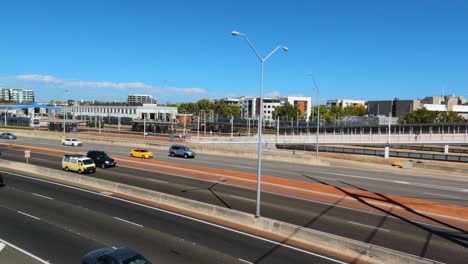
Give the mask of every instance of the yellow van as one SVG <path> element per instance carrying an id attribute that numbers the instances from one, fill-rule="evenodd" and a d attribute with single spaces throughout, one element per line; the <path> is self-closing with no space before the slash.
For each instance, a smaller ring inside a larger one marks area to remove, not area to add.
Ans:
<path id="1" fill-rule="evenodd" d="M 67 154 L 63 156 L 62 163 L 62 169 L 66 171 L 75 171 L 81 174 L 82 173 L 88 173 L 95 172 L 96 168 L 95 164 L 92 159 L 80 154 Z"/>

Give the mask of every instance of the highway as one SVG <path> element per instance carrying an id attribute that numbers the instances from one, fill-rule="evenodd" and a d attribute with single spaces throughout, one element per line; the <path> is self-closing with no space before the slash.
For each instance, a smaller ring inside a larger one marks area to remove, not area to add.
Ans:
<path id="1" fill-rule="evenodd" d="M 427 200 L 441 203 L 458 205 L 468 207 L 468 174 L 464 177 L 434 172 L 430 173 L 426 172 L 422 175 L 417 175 L 396 169 L 387 168 L 376 171 L 347 167 L 325 167 L 264 160 L 262 164 L 262 174 L 313 183 L 324 183 L 342 188 L 363 189 L 373 192 Z M 237 158 L 228 158 L 221 156 L 200 154 L 194 159 L 169 158 L 167 151 L 156 150 L 148 148 L 154 152 L 158 160 L 239 171 L 244 172 L 256 173 L 257 163 L 255 159 Z M 14 141 L 2 140 L 0 142 L 63 149 L 71 152 L 78 151 L 85 152 L 90 149 L 99 149 L 115 155 L 128 156 L 129 148 L 115 145 L 97 144 L 90 145 L 85 143 L 83 148 L 74 148 L 61 146 L 59 140 L 25 137 L 21 137 Z"/>
<path id="2" fill-rule="evenodd" d="M 22 175 L 8 174 L 5 179 L 6 185 L 0 188 L 0 237 L 45 260 L 55 263 L 79 263 L 81 256 L 93 249 L 111 246 L 127 246 L 137 250 L 155 263 L 340 263 L 324 256 L 317 256 L 310 252 L 295 248 L 282 246 L 256 237 L 229 230 L 224 228 L 157 209 L 128 202 L 100 194 L 36 180 Z"/>
<path id="3" fill-rule="evenodd" d="M 456 263 L 468 257 L 466 246 L 467 235 L 466 231 L 452 228 L 448 225 L 431 226 L 406 219 L 392 216 L 390 212 L 384 212 L 377 214 L 335 206 L 333 205 L 281 196 L 270 193 L 263 193 L 262 215 L 272 218 L 347 237 L 421 256 L 449 263 Z M 118 167 L 103 170 L 99 168 L 97 173 L 89 176 L 125 183 L 217 205 L 252 213 L 254 209 L 255 192 L 253 190 L 199 180 L 156 172 L 118 166 Z M 60 157 L 40 154 L 32 154 L 31 163 L 42 166 L 60 169 Z M 24 161 L 23 152 L 4 148 L 0 149 L 3 158 L 20 161 Z M 169 158 L 159 154 L 157 158 L 166 158 L 171 161 L 193 162 L 200 158 L 189 160 Z M 80 148 L 75 149 L 68 147 L 64 149 L 84 151 Z M 118 153 L 105 149 L 110 153 Z"/>

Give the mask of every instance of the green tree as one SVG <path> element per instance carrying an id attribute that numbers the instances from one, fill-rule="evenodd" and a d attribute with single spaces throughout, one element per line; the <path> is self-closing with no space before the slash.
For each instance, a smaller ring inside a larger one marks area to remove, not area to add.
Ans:
<path id="1" fill-rule="evenodd" d="M 297 116 L 302 117 L 300 111 L 297 107 L 293 105 L 288 102 L 287 102 L 282 106 L 276 106 L 272 114 L 274 119 L 278 117 L 283 120 L 289 119 L 296 120 L 297 120 Z"/>
<path id="2" fill-rule="evenodd" d="M 318 109 L 320 109 L 320 120 L 328 122 L 336 119 L 337 117 L 337 113 L 340 113 L 338 108 L 335 109 L 335 112 L 333 112 L 324 105 L 320 105 L 320 107 L 314 106 L 312 110 L 313 110 L 313 114 L 311 116 L 311 121 L 316 122 L 317 122 L 318 114 Z M 313 115 L 313 119 L 312 121 L 312 117 Z"/>
<path id="3" fill-rule="evenodd" d="M 452 111 L 432 111 L 422 108 L 413 112 L 409 112 L 404 114 L 400 119 L 400 123 L 407 123 L 411 124 L 422 123 L 449 123 L 462 122 L 466 120 L 457 113 Z"/>
<path id="4" fill-rule="evenodd" d="M 227 109 L 229 116 L 233 116 L 235 118 L 240 118 L 241 114 L 241 110 L 239 106 L 228 106 L 228 109 Z"/>

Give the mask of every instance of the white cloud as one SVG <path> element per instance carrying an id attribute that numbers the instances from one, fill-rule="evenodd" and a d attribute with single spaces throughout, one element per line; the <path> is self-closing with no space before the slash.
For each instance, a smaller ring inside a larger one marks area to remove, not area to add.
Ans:
<path id="1" fill-rule="evenodd" d="M 138 89 L 147 90 L 156 93 L 168 93 L 166 92 L 181 94 L 198 95 L 205 94 L 205 90 L 202 88 L 187 88 L 171 87 L 164 90 L 158 87 L 148 84 L 141 82 L 121 82 L 99 81 L 88 81 L 69 79 L 63 79 L 55 77 L 50 75 L 32 74 L 25 75 L 18 75 L 14 77 L 14 79 L 22 81 L 45 83 L 48 84 L 50 83 L 59 85 L 63 87 L 98 88 L 112 88 L 120 90 L 133 89 Z"/>
<path id="2" fill-rule="evenodd" d="M 268 92 L 267 97 L 274 97 L 272 98 L 280 97 L 281 95 L 279 91 L 274 91 L 269 93 Z"/>
<path id="3" fill-rule="evenodd" d="M 184 88 L 170 87 L 172 88 L 168 88 L 169 91 L 181 94 L 204 94 L 205 92 L 205 90 L 201 88 Z"/>

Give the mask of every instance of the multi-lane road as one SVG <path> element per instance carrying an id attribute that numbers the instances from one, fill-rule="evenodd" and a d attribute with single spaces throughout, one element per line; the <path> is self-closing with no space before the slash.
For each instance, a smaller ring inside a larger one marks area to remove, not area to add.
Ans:
<path id="1" fill-rule="evenodd" d="M 0 237 L 39 257 L 52 263 L 79 263 L 80 258 L 89 251 L 97 248 L 113 246 L 126 246 L 136 249 L 156 263 L 341 263 L 329 258 L 296 248 L 279 245 L 273 242 L 194 219 L 100 194 L 30 178 L 23 175 L 7 174 L 6 185 L 0 189 Z"/>
<path id="2" fill-rule="evenodd" d="M 468 257 L 467 244 L 468 235 L 466 231 L 442 224 L 435 226 L 396 217 L 384 212 L 378 214 L 311 201 L 304 200 L 268 193 L 263 193 L 262 212 L 264 216 L 308 227 L 429 258 L 449 263 L 459 263 Z M 442 202 L 439 197 L 443 197 L 445 203 L 451 203 L 466 206 L 468 192 L 463 191 L 468 185 L 463 179 L 440 180 L 439 175 L 417 176 L 410 179 L 406 176 L 390 172 L 380 173 L 364 170 L 340 168 L 326 168 L 284 163 L 264 162 L 264 174 L 315 182 L 326 182 L 347 187 L 361 188 L 376 191 L 378 187 L 385 192 L 393 190 L 393 194 L 414 193 L 410 196 L 419 195 Z M 248 212 L 254 212 L 255 191 L 249 189 L 183 177 L 151 171 L 119 166 L 117 167 L 99 171 L 89 176 L 102 178 L 155 190 L 192 199 Z M 243 171 L 250 171 L 256 166 L 253 160 L 231 159 L 227 161 L 223 157 L 200 155 L 195 159 L 187 160 L 167 157 L 167 152 L 156 151 L 156 159 Z M 76 149 L 61 147 L 57 141 L 34 138 L 23 138 L 14 143 L 52 148 L 62 148 L 72 151 L 84 151 L 87 147 Z M 60 169 L 60 156 L 33 153 L 31 162 L 37 165 Z M 6 147 L 1 149 L 2 158 L 24 162 L 23 152 Z M 103 145 L 92 145 L 93 149 L 99 148 L 115 155 L 128 155 L 128 149 L 122 147 Z M 409 190 L 402 190 L 405 185 Z M 432 187 L 439 185 L 443 188 Z"/>

